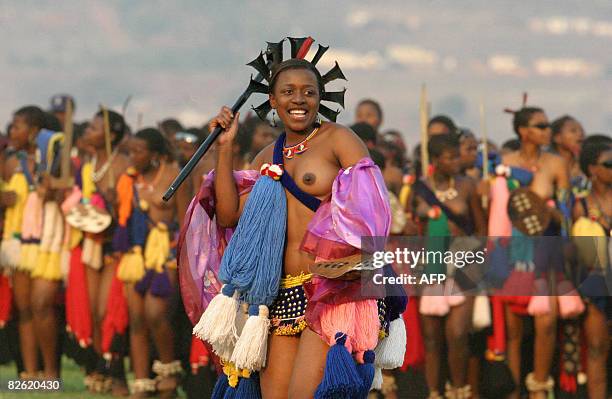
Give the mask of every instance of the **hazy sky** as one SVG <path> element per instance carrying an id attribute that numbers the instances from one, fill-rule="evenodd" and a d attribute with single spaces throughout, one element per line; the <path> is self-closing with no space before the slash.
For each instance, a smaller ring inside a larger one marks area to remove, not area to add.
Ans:
<path id="1" fill-rule="evenodd" d="M 529 91 L 529 104 L 543 106 L 551 119 L 566 113 L 576 116 L 589 132 L 612 132 L 612 1 L 549 1 L 451 0 L 363 2 L 355 1 L 160 1 L 55 1 L 0 0 L 0 123 L 2 127 L 16 108 L 29 102 L 47 107 L 49 97 L 56 92 L 69 92 L 77 98 L 77 119 L 89 119 L 100 102 L 118 109 L 128 95 L 134 96 L 126 116 L 133 128 L 140 112 L 146 125 L 172 115 L 188 125 L 206 121 L 222 104 L 230 104 L 245 88 L 252 70 L 244 65 L 255 57 L 268 41 L 276 41 L 285 36 L 310 36 L 332 48 L 320 64 L 324 73 L 337 59 L 349 80 L 338 85 L 347 87 L 347 109 L 338 117 L 341 123 L 351 124 L 355 104 L 363 97 L 371 97 L 381 102 L 385 113 L 384 128 L 398 128 L 412 145 L 417 136 L 420 84 L 427 83 L 433 113 L 447 113 L 460 124 L 479 132 L 479 100 L 484 98 L 490 136 L 498 141 L 511 137 L 510 116 L 502 112 L 504 107 L 520 107 L 522 91 Z M 257 104 L 263 100 L 260 96 L 251 102 Z"/>

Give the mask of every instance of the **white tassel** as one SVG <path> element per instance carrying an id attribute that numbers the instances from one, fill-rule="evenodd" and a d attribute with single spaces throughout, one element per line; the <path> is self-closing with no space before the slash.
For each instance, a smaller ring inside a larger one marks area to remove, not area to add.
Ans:
<path id="1" fill-rule="evenodd" d="M 49 252 L 52 242 L 54 238 L 55 226 L 56 223 L 62 223 L 57 220 L 57 215 L 54 208 L 54 202 L 50 201 L 44 202 L 43 215 L 43 228 L 40 240 L 40 251 Z"/>
<path id="2" fill-rule="evenodd" d="M 89 237 L 86 236 L 83 240 L 81 258 L 81 260 L 83 264 L 88 265 L 92 262 L 93 256 L 93 240 Z"/>
<path id="3" fill-rule="evenodd" d="M 450 307 L 459 306 L 465 302 L 465 297 L 461 291 L 460 287 L 458 285 L 455 281 L 453 277 L 449 277 L 446 281 L 445 286 L 445 296 Z"/>
<path id="4" fill-rule="evenodd" d="M 239 305 L 238 300 L 238 292 L 234 291 L 230 297 L 223 293 L 228 291 L 227 285 L 224 285 L 221 292 L 213 298 L 193 330 L 193 334 L 199 338 L 208 342 L 212 347 L 213 351 L 223 359 L 228 359 L 232 352 L 237 339 L 236 324 L 236 317 Z"/>
<path id="5" fill-rule="evenodd" d="M 240 336 L 247 320 L 249 316 L 248 311 L 249 306 L 247 302 L 242 302 L 240 305 L 238 313 L 237 311 L 236 323 L 236 327 L 237 335 Z"/>
<path id="6" fill-rule="evenodd" d="M 381 340 L 375 349 L 375 365 L 383 369 L 394 369 L 401 366 L 403 364 L 406 348 L 406 331 L 404 322 L 402 316 L 390 322 L 389 334 L 385 339 Z"/>
<path id="7" fill-rule="evenodd" d="M 238 340 L 231 358 L 231 362 L 239 369 L 247 369 L 253 371 L 257 371 L 264 367 L 266 363 L 267 345 L 269 329 L 270 328 L 269 311 L 266 305 L 261 305 L 257 307 L 258 315 L 252 314 L 255 306 L 249 310 L 249 317 L 246 322 Z"/>
<path id="8" fill-rule="evenodd" d="M 491 326 L 491 311 L 488 296 L 484 295 L 479 295 L 474 299 L 473 316 L 473 326 L 475 330 L 481 330 L 490 326 Z"/>
<path id="9" fill-rule="evenodd" d="M 62 220 L 63 216 L 60 209 L 58 205 L 54 201 L 53 205 L 52 210 L 54 214 L 54 224 L 53 235 L 52 240 L 50 246 L 50 252 L 59 253 L 61 252 L 63 239 L 64 235 L 64 224 Z"/>
<path id="10" fill-rule="evenodd" d="M 382 369 L 378 367 L 375 367 L 375 371 L 374 376 L 370 390 L 376 390 L 380 391 L 382 387 L 383 380 Z"/>
<path id="11" fill-rule="evenodd" d="M 8 266 L 9 263 L 8 258 L 10 253 L 8 247 L 8 243 L 9 239 L 3 239 L 0 244 L 0 266 Z"/>
<path id="12" fill-rule="evenodd" d="M 419 312 L 424 315 L 433 316 L 444 316 L 450 311 L 450 306 L 448 301 L 444 294 L 444 285 L 438 284 L 424 286 L 422 291 L 419 304 Z"/>
<path id="13" fill-rule="evenodd" d="M 100 270 L 103 265 L 103 258 L 102 243 L 96 240 L 93 240 L 92 259 L 91 264 L 88 265 L 93 268 L 95 270 Z"/>
<path id="14" fill-rule="evenodd" d="M 71 252 L 68 248 L 63 248 L 61 252 L 61 264 L 60 262 L 61 268 L 62 278 L 64 282 L 64 283 L 67 287 L 68 281 L 68 276 L 70 268 L 70 264 Z"/>
<path id="15" fill-rule="evenodd" d="M 21 243 L 19 239 L 12 237 L 2 241 L 0 252 L 1 253 L 0 266 L 5 266 L 10 268 L 14 268 L 18 266 L 20 257 L 21 247 Z"/>

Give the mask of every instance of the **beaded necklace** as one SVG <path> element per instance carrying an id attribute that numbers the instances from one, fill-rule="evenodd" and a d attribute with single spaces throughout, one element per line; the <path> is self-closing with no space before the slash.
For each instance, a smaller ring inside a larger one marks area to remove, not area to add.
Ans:
<path id="1" fill-rule="evenodd" d="M 283 154 L 287 159 L 291 159 L 295 156 L 305 152 L 308 148 L 308 141 L 314 137 L 317 133 L 319 131 L 320 125 L 316 124 L 314 130 L 304 139 L 300 142 L 294 145 L 290 146 L 285 146 L 283 143 Z"/>

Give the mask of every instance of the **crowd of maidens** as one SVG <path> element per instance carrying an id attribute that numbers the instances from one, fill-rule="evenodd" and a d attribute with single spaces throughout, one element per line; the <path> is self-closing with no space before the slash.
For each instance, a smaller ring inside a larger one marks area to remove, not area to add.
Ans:
<path id="1" fill-rule="evenodd" d="M 215 165 L 219 146 L 215 144 L 169 202 L 161 201 L 166 189 L 209 134 L 211 125 L 186 127 L 171 117 L 152 127 L 131 128 L 119 112 L 103 108 L 82 123 L 72 122 L 77 105 L 70 95 L 55 95 L 46 110 L 32 104 L 17 109 L 0 137 L 0 209 L 2 232 L 0 255 L 0 362 L 14 366 L 14 378 L 26 380 L 62 378 L 62 366 L 77 364 L 82 371 L 84 393 L 136 397 L 209 397 L 223 366 L 209 346 L 192 334 L 193 326 L 185 312 L 177 268 L 176 246 L 186 209 Z M 600 236 L 609 241 L 612 224 L 612 138 L 606 133 L 585 133 L 581 122 L 566 114 L 550 121 L 542 108 L 526 105 L 508 115 L 508 140 L 497 144 L 457 125 L 448 115 L 437 115 L 428 119 L 427 135 L 383 128 L 383 108 L 373 99 L 363 99 L 356 108 L 352 132 L 360 138 L 384 178 L 392 215 L 391 236 L 479 236 L 500 237 L 544 230 L 543 236 Z M 610 253 L 601 266 L 578 261 L 570 269 L 558 267 L 557 288 L 567 285 L 567 291 L 546 295 L 513 292 L 497 295 L 484 291 L 476 295 L 429 295 L 425 292 L 408 292 L 410 300 L 402 318 L 407 330 L 407 347 L 403 366 L 382 373 L 382 383 L 367 398 L 495 398 L 513 397 L 607 398 L 608 390 L 609 319 L 612 309 L 606 290 L 581 290 L 585 276 L 607 278 Z M 232 144 L 233 170 L 249 170 L 256 156 L 280 137 L 283 127 L 250 113 L 243 116 Z M 507 198 L 530 199 L 533 207 L 543 204 L 538 216 L 516 221 Z M 474 281 L 458 274 L 430 289 L 473 289 Z M 537 286 L 538 267 L 533 278 L 505 276 L 508 284 Z M 513 259 L 528 273 L 533 264 L 523 249 Z M 549 265 L 557 262 L 558 247 L 550 246 L 544 250 Z"/>

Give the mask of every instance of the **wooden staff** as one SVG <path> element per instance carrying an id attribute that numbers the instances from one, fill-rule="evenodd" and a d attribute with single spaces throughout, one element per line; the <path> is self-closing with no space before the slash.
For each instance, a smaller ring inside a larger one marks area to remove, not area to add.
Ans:
<path id="1" fill-rule="evenodd" d="M 144 113 L 140 112 L 137 114 L 137 118 L 136 131 L 139 132 L 137 131 L 141 130 L 143 119 L 143 114 Z"/>
<path id="2" fill-rule="evenodd" d="M 107 162 L 112 162 L 111 158 L 112 156 L 111 138 L 109 117 L 108 110 L 102 105 L 100 105 L 103 115 L 104 132 L 107 157 Z M 112 165 L 109 165 L 108 171 L 109 183 L 109 188 L 115 188 L 115 182 L 113 170 Z"/>
<path id="3" fill-rule="evenodd" d="M 421 138 L 421 174 L 423 177 L 427 177 L 429 163 L 428 152 L 427 145 L 428 147 L 428 135 L 427 131 L 428 119 L 428 107 L 426 86 L 427 85 L 423 84 L 421 89 L 420 104 L 420 116 Z"/>
<path id="4" fill-rule="evenodd" d="M 73 105 L 71 100 L 68 100 L 66 105 L 64 125 L 64 135 L 61 152 L 60 173 L 60 179 L 52 178 L 51 181 L 51 187 L 55 189 L 66 189 L 72 187 L 74 184 L 74 180 L 71 174 L 71 152 L 73 140 Z"/>
<path id="5" fill-rule="evenodd" d="M 482 157 L 483 161 L 482 170 L 482 177 L 484 181 L 488 181 L 489 179 L 488 139 L 487 134 L 485 114 L 484 101 L 481 97 L 480 104 L 480 122 L 482 141 Z M 483 209 L 488 209 L 488 196 L 486 193 L 481 196 Z"/>

